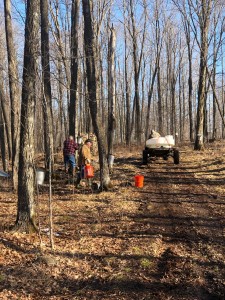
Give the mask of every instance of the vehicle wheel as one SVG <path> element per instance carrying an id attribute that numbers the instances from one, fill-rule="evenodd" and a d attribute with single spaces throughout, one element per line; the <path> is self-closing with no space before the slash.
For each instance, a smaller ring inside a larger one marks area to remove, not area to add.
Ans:
<path id="1" fill-rule="evenodd" d="M 143 159 L 142 163 L 145 165 L 147 165 L 148 161 L 148 151 L 147 150 L 143 150 Z"/>
<path id="2" fill-rule="evenodd" d="M 174 156 L 173 154 L 174 160 L 174 164 L 179 164 L 179 151 L 178 150 L 174 150 Z"/>

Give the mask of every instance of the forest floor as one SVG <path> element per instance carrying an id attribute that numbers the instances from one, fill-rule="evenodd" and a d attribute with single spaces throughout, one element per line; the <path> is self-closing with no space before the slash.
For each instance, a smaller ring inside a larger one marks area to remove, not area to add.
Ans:
<path id="1" fill-rule="evenodd" d="M 17 196 L 12 193 L 9 180 L 1 181 L 0 204 L 0 299 L 93 299 L 118 300 L 122 299 L 153 300 L 201 300 L 225 299 L 225 149 L 223 141 L 206 145 L 205 151 L 194 151 L 190 145 L 180 146 L 180 165 L 174 165 L 171 157 L 168 161 L 159 159 L 146 166 L 141 165 L 142 157 L 142 149 L 116 149 L 114 170 L 111 176 L 113 187 L 110 191 L 97 192 L 86 188 L 76 189 L 73 184 L 69 183 L 65 174 L 59 170 L 52 183 L 54 250 L 51 250 L 49 234 L 49 190 L 47 182 L 41 187 L 36 197 L 39 203 L 41 235 L 12 232 L 8 229 L 14 224 L 16 217 Z M 134 187 L 134 174 L 144 174 L 144 188 Z M 59 168 L 63 169 L 62 157 L 58 155 Z M 96 179 L 98 174 L 96 162 Z"/>

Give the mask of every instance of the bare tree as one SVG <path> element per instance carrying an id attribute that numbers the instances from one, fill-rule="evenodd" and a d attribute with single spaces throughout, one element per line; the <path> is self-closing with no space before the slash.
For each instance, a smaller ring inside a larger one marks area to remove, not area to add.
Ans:
<path id="1" fill-rule="evenodd" d="M 103 138 L 98 121 L 98 111 L 96 95 L 96 84 L 95 67 L 94 48 L 93 50 L 94 45 L 94 41 L 92 24 L 90 4 L 90 0 L 82 0 L 83 7 L 84 25 L 84 39 L 86 59 L 87 82 L 88 88 L 89 104 L 93 127 L 97 138 L 98 144 L 99 157 L 100 169 L 100 179 L 103 187 L 107 189 L 110 185 L 110 181 L 109 172 L 105 147 L 103 143 Z"/>
<path id="2" fill-rule="evenodd" d="M 79 8 L 80 0 L 74 0 L 72 1 L 71 22 L 71 73 L 70 94 L 69 115 L 69 134 L 75 137 L 76 127 L 76 111 L 78 95 L 78 42 L 79 12 Z"/>
<path id="3" fill-rule="evenodd" d="M 133 0 L 129 0 L 129 5 L 130 12 L 132 31 L 130 31 L 130 32 L 132 39 L 133 53 L 134 75 L 135 94 L 134 98 L 135 118 L 136 138 L 138 143 L 142 142 L 141 141 L 141 117 L 140 100 L 139 81 L 141 64 L 143 56 L 144 44 L 145 40 L 146 24 L 146 12 L 144 15 L 144 26 L 141 43 L 140 53 L 138 56 L 138 37 L 135 20 L 134 15 L 134 5 Z M 144 7 L 146 7 L 145 3 L 144 1 Z"/>
<path id="4" fill-rule="evenodd" d="M 52 170 L 54 167 L 54 159 L 53 152 L 54 154 L 53 139 L 53 123 L 52 104 L 51 85 L 50 70 L 49 47 L 49 31 L 48 10 L 49 12 L 48 5 L 48 0 L 40 0 L 41 24 L 41 48 L 42 56 L 41 54 L 42 62 L 42 67 L 43 89 L 43 106 L 44 126 L 44 130 L 45 152 L 45 163 L 46 169 L 50 170 L 50 163 Z"/>
<path id="5" fill-rule="evenodd" d="M 1 102 L 2 102 L 1 95 L 0 96 L 0 148 L 1 158 L 4 172 L 5 171 L 9 171 L 7 170 L 6 157 L 6 146 L 5 148 L 6 143 L 5 139 L 4 124 L 4 120 L 3 118 Z"/>
<path id="6" fill-rule="evenodd" d="M 200 64 L 199 71 L 198 94 L 198 102 L 197 117 L 196 134 L 194 150 L 200 150 L 204 148 L 203 132 L 204 128 L 204 121 L 205 99 L 206 88 L 207 68 L 208 42 L 208 33 L 210 21 L 210 17 L 212 10 L 212 0 L 206 0 L 196 1 L 196 2 L 188 0 L 190 9 L 193 11 L 194 10 L 197 15 L 200 28 L 200 36 L 201 40 L 199 44 L 200 48 Z M 191 14 L 192 19 L 192 23 L 195 28 L 195 32 L 197 35 L 196 29 L 196 25 L 193 18 L 193 14 Z"/>
<path id="7" fill-rule="evenodd" d="M 11 111 L 11 126 L 12 148 L 12 159 L 13 181 L 13 187 L 15 191 L 17 190 L 18 180 L 18 166 L 19 144 L 19 121 L 20 117 L 19 104 L 19 83 L 18 85 L 19 79 L 17 67 L 17 59 L 16 54 L 13 37 L 13 33 L 11 13 L 11 0 L 4 0 L 5 22 L 5 27 L 7 47 L 8 61 L 9 88 L 10 89 Z"/>
<path id="8" fill-rule="evenodd" d="M 192 62 L 193 51 L 193 47 L 195 39 L 195 37 L 192 41 L 191 36 L 191 30 L 190 17 L 187 12 L 187 9 L 185 4 L 185 0 L 183 1 L 173 0 L 173 2 L 176 6 L 180 12 L 182 17 L 182 22 L 184 30 L 186 41 L 188 53 L 188 72 L 189 70 L 188 79 L 188 102 L 189 122 L 189 136 L 191 141 L 195 140 L 194 139 L 193 120 L 193 105 L 192 101 L 193 93 L 193 85 L 192 72 L 192 68 L 193 60 Z"/>
<path id="9" fill-rule="evenodd" d="M 130 97 L 131 99 L 130 90 L 131 88 L 129 83 L 128 68 L 128 50 L 127 41 L 128 39 L 127 34 L 127 30 L 126 26 L 129 28 L 129 24 L 126 25 L 125 21 L 126 10 L 125 7 L 125 0 L 123 0 L 123 7 L 124 27 L 124 48 L 125 46 L 124 53 L 124 71 L 125 89 L 126 109 L 125 114 L 125 118 L 126 120 L 125 125 L 126 123 L 125 130 L 125 139 L 127 147 L 129 144 L 130 146 L 131 138 L 131 116 Z M 127 21 L 129 22 L 129 18 L 126 19 L 128 19 Z"/>
<path id="10" fill-rule="evenodd" d="M 35 94 L 35 84 L 37 76 L 37 60 L 39 40 L 38 29 L 39 31 L 39 0 L 28 0 L 27 3 L 25 31 L 24 59 L 23 78 L 22 92 L 21 115 L 20 147 L 19 161 L 18 202 L 17 217 L 15 227 L 16 229 L 28 232 L 32 230 L 36 227 L 35 222 L 35 212 L 34 189 L 34 182 L 35 178 L 34 173 L 34 116 Z"/>
<path id="11" fill-rule="evenodd" d="M 108 70 L 109 68 L 108 75 L 108 155 L 113 154 L 114 133 L 115 129 L 115 121 L 116 123 L 115 114 L 115 63 L 115 49 L 116 43 L 115 30 L 113 26 L 113 24 L 111 28 L 111 33 L 110 37 L 108 55 Z"/>
<path id="12" fill-rule="evenodd" d="M 12 156 L 12 147 L 11 131 L 11 127 L 9 115 L 9 104 L 7 100 L 7 96 L 5 92 L 4 86 L 3 75 L 1 70 L 0 73 L 0 96 L 1 106 L 2 116 L 4 124 L 4 129 L 6 133 L 5 145 L 8 145 L 7 151 L 8 155 L 8 159 L 10 160 Z M 5 148 L 6 150 L 6 147 Z M 5 157 L 6 159 L 6 156 Z"/>

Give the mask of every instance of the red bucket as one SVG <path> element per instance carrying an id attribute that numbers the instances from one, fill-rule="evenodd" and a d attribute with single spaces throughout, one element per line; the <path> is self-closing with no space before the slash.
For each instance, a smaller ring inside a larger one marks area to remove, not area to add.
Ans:
<path id="1" fill-rule="evenodd" d="M 94 171 L 93 166 L 89 165 L 86 165 L 84 170 L 85 178 L 93 178 L 94 176 Z"/>
<path id="2" fill-rule="evenodd" d="M 134 180 L 135 178 L 135 187 L 139 187 L 142 188 L 144 184 L 144 176 L 142 175 L 135 175 Z"/>

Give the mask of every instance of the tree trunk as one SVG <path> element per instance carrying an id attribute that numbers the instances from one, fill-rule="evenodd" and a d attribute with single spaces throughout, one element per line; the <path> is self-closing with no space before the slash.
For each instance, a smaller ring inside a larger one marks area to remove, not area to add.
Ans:
<path id="1" fill-rule="evenodd" d="M 71 23 L 71 73 L 70 94 L 69 116 L 69 134 L 75 137 L 76 133 L 76 110 L 77 104 L 78 90 L 77 85 L 78 87 L 78 41 L 79 19 L 79 8 L 80 0 L 73 0 L 72 2 Z"/>
<path id="2" fill-rule="evenodd" d="M 98 111 L 96 95 L 96 84 L 95 69 L 94 46 L 94 42 L 92 25 L 90 5 L 90 0 L 82 0 L 83 5 L 84 27 L 84 43 L 86 59 L 87 81 L 88 88 L 89 104 L 93 127 L 98 143 L 99 158 L 100 168 L 100 178 L 102 186 L 107 189 L 110 187 L 110 183 L 109 170 L 107 160 L 106 151 L 103 142 L 103 136 L 100 130 L 100 125 L 99 127 L 97 113 Z"/>
<path id="3" fill-rule="evenodd" d="M 125 23 L 124 24 L 124 40 L 125 38 L 124 44 L 125 42 L 124 48 L 125 46 L 124 53 L 124 71 L 125 83 L 125 87 L 126 111 L 125 116 L 126 120 L 125 133 L 125 137 L 126 145 L 129 146 L 131 142 L 131 120 L 130 97 L 131 99 L 130 92 L 130 86 L 128 80 L 128 64 L 127 45 L 127 31 Z M 125 0 L 123 0 L 123 13 L 125 19 Z"/>
<path id="4" fill-rule="evenodd" d="M 135 85 L 134 98 L 135 118 L 135 133 L 138 145 L 139 144 L 141 143 L 141 125 L 140 104 L 139 83 L 139 81 L 140 67 L 142 55 L 143 47 L 141 50 L 141 55 L 139 60 L 138 56 L 138 52 L 137 37 L 136 26 L 134 16 L 133 0 L 130 0 L 129 5 L 130 3 L 130 14 L 132 25 L 132 39 L 133 53 L 134 73 L 134 87 Z M 143 38 L 144 40 L 144 36 L 143 34 Z"/>
<path id="5" fill-rule="evenodd" d="M 12 145 L 11 130 L 11 126 L 9 116 L 9 108 L 8 110 L 9 104 L 7 100 L 6 102 L 6 96 L 4 91 L 3 80 L 3 75 L 1 71 L 0 72 L 0 95 L 2 114 L 3 114 L 3 118 L 5 125 L 5 129 L 7 141 L 8 149 L 8 159 L 10 160 L 12 156 Z"/>
<path id="6" fill-rule="evenodd" d="M 11 18 L 11 5 L 10 0 L 4 0 L 5 20 L 5 27 L 7 47 L 8 61 L 9 86 L 10 93 L 11 107 L 11 127 L 12 149 L 12 160 L 13 182 L 13 187 L 15 192 L 17 190 L 18 182 L 18 167 L 19 145 L 19 123 L 20 119 L 19 112 L 19 88 L 18 81 L 19 83 L 18 77 L 19 78 L 18 74 L 17 65 L 16 53 L 14 45 L 13 36 L 13 32 Z"/>
<path id="7" fill-rule="evenodd" d="M 162 109 L 162 101 L 161 84 L 161 73 L 159 65 L 158 64 L 157 79 L 157 85 L 158 101 L 158 123 L 159 133 L 162 134 L 163 130 L 163 126 Z"/>
<path id="8" fill-rule="evenodd" d="M 198 96 L 198 100 L 197 119 L 196 134 L 194 150 L 200 150 L 204 149 L 203 131 L 204 127 L 204 121 L 205 99 L 206 87 L 207 69 L 207 65 L 208 43 L 208 34 L 210 18 L 211 6 L 212 3 L 211 0 L 201 0 L 201 10 L 198 15 L 200 26 L 201 33 L 200 56 L 200 68 L 199 73 Z"/>
<path id="9" fill-rule="evenodd" d="M 23 74 L 22 96 L 21 111 L 21 120 L 20 143 L 19 168 L 18 193 L 18 202 L 17 217 L 15 227 L 19 230 L 29 232 L 35 228 L 35 212 L 34 189 L 35 176 L 34 175 L 34 116 L 35 94 L 35 85 L 37 77 L 37 69 L 39 37 L 38 33 L 39 27 L 39 0 L 28 0 L 27 5 L 25 29 L 24 63 Z"/>
<path id="10" fill-rule="evenodd" d="M 191 37 L 190 29 L 190 25 L 188 21 L 186 19 L 185 22 L 187 22 L 185 29 L 185 33 L 188 50 L 188 60 L 189 68 L 188 87 L 188 100 L 189 118 L 189 133 L 190 141 L 194 142 L 193 141 L 194 139 L 193 120 L 193 112 L 192 105 L 193 107 L 192 98 L 193 89 L 192 76 L 192 49 L 190 43 L 190 35 Z"/>
<path id="11" fill-rule="evenodd" d="M 53 163 L 54 158 L 53 153 L 54 153 L 53 132 L 53 124 L 52 103 L 50 73 L 49 45 L 49 36 L 48 7 L 48 0 L 40 0 L 41 24 L 41 47 L 42 57 L 41 55 L 42 61 L 42 78 L 44 86 L 43 89 L 43 109 L 44 123 L 45 157 L 45 166 L 48 171 L 51 163 L 52 171 L 54 168 L 54 161 Z"/>
<path id="12" fill-rule="evenodd" d="M 110 156 L 109 155 L 113 155 L 113 147 L 114 140 L 115 122 L 116 122 L 115 115 L 115 64 L 115 47 L 116 41 L 115 30 L 112 25 L 111 31 L 108 54 L 108 105 L 108 157 Z"/>
<path id="13" fill-rule="evenodd" d="M 3 169 L 6 173 L 8 170 L 7 171 L 6 154 L 6 146 L 5 148 L 6 143 L 5 138 L 5 134 L 4 125 L 5 123 L 3 119 L 2 104 L 2 99 L 0 94 L 0 143 L 1 157 L 3 168 Z"/>
<path id="14" fill-rule="evenodd" d="M 148 93 L 148 98 L 147 111 L 146 120 L 146 124 L 145 139 L 147 139 L 150 131 L 149 125 L 150 117 L 150 111 L 152 99 L 153 93 L 154 84 L 157 73 L 157 66 L 156 64 L 152 77 L 151 82 Z"/>

